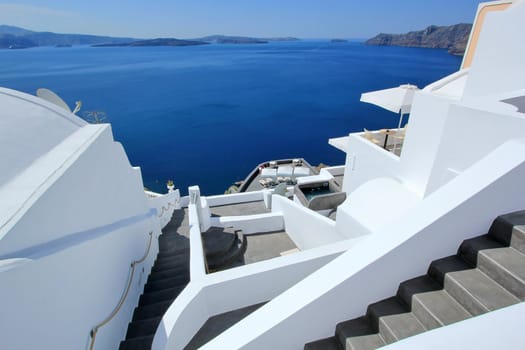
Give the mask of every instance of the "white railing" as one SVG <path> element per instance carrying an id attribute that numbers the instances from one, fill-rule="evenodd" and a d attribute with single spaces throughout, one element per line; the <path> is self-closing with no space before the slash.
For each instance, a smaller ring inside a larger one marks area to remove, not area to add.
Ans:
<path id="1" fill-rule="evenodd" d="M 525 205 L 525 187 L 521 186 L 525 173 L 525 140 L 515 140 L 505 144 L 421 202 L 418 206 L 388 227 L 366 236 L 359 244 L 291 288 L 202 347 L 202 349 L 279 348 L 302 348 L 307 342 L 333 335 L 335 325 L 339 322 L 357 317 L 364 313 L 368 304 L 395 294 L 398 284 L 402 281 L 425 273 L 430 261 L 455 253 L 462 240 L 485 233 L 493 219 L 499 215 L 523 209 Z M 342 308 L 339 300 L 353 300 Z"/>
<path id="2" fill-rule="evenodd" d="M 207 267 L 201 232 L 200 208 L 201 204 L 200 191 L 197 185 L 190 188 L 190 202 L 188 206 L 189 223 L 190 231 L 190 278 L 192 282 L 199 281 L 206 275 Z"/>
<path id="3" fill-rule="evenodd" d="M 272 212 L 281 213 L 284 218 L 284 224 L 287 233 L 297 247 L 301 250 L 305 250 L 317 247 L 323 245 L 342 241 L 347 238 L 336 230 L 336 226 L 334 221 L 286 198 L 281 196 L 272 195 Z"/>
<path id="4" fill-rule="evenodd" d="M 126 284 L 120 299 L 115 307 L 105 319 L 93 327 L 90 332 L 90 337 L 89 350 L 93 350 L 95 343 L 97 334 L 99 329 L 111 321 L 117 314 L 121 309 L 129 293 L 135 274 L 136 265 L 137 265 L 145 261 L 149 254 L 151 247 L 153 236 L 153 231 L 149 231 L 149 237 L 148 244 L 145 251 L 143 255 L 140 259 L 132 261 L 130 265 L 128 280 Z"/>
<path id="5" fill-rule="evenodd" d="M 177 298 L 165 314 L 153 341 L 152 350 L 183 349 L 194 335 L 211 316 L 267 301 L 272 299 L 305 277 L 337 257 L 355 243 L 347 241 L 336 245 L 328 245 L 305 252 L 300 252 L 284 256 L 280 258 L 267 260 L 207 275 L 200 281 L 192 281 Z"/>
<path id="6" fill-rule="evenodd" d="M 212 206 L 217 206 L 235 204 L 250 202 L 257 201 L 263 201 L 263 195 L 264 191 L 254 191 L 252 192 L 247 192 L 230 194 L 224 195 L 206 196 L 207 201 L 209 206 L 214 207 Z"/>
<path id="7" fill-rule="evenodd" d="M 145 193 L 149 199 L 148 203 L 150 207 L 155 209 L 160 223 L 160 228 L 164 228 L 169 222 L 173 214 L 174 210 L 181 208 L 181 202 L 180 191 L 177 189 L 170 192 L 164 195 L 149 191 L 145 191 Z"/>

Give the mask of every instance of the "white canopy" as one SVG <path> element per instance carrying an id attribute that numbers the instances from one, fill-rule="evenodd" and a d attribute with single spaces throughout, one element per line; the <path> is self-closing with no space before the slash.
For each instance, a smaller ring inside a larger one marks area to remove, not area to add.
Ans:
<path id="1" fill-rule="evenodd" d="M 403 114 L 410 113 L 413 97 L 418 88 L 416 85 L 405 84 L 398 87 L 380 90 L 364 93 L 361 96 L 360 101 L 373 104 L 393 112 Z"/>

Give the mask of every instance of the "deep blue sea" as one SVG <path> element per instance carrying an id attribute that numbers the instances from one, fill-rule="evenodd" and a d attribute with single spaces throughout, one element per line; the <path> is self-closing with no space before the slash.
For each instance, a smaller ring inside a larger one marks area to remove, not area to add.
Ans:
<path id="1" fill-rule="evenodd" d="M 199 184 L 203 194 L 223 193 L 234 181 L 243 179 L 258 163 L 271 159 L 303 157 L 315 166 L 321 162 L 331 165 L 343 164 L 345 154 L 328 145 L 328 138 L 343 136 L 357 130 L 396 127 L 399 116 L 374 106 L 359 102 L 360 93 L 410 83 L 421 87 L 457 70 L 461 62 L 460 58 L 449 55 L 446 50 L 367 46 L 359 42 L 307 41 L 241 45 L 211 45 L 187 47 L 131 47 L 99 48 L 86 47 L 58 48 L 49 47 L 24 50 L 0 50 L 0 85 L 34 94 L 37 88 L 44 87 L 54 90 L 72 107 L 77 99 L 83 102 L 82 111 L 102 111 L 112 126 L 115 139 L 123 144 L 132 165 L 141 167 L 145 187 L 165 193 L 165 182 L 171 178 L 184 193 L 190 185 Z"/>

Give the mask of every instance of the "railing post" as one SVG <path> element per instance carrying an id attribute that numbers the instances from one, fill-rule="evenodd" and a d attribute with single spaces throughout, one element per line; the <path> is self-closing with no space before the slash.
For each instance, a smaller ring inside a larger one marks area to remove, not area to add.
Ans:
<path id="1" fill-rule="evenodd" d="M 197 186 L 192 186 L 187 190 L 189 190 L 190 204 L 194 204 L 196 208 L 198 218 L 199 222 L 199 228 L 202 232 L 206 231 L 209 227 L 210 226 L 206 224 L 209 223 L 210 219 L 209 217 L 205 218 L 203 214 L 202 202 L 201 199 L 200 192 L 200 188 Z"/>

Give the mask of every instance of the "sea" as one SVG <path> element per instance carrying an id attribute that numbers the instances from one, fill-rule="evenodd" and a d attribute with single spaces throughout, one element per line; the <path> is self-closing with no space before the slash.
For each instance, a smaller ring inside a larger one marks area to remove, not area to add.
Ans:
<path id="1" fill-rule="evenodd" d="M 36 90 L 43 87 L 53 90 L 73 108 L 76 101 L 82 100 L 82 108 L 78 115 L 93 122 L 95 113 L 104 122 L 111 124 L 115 140 L 124 146 L 131 165 L 141 167 L 144 187 L 165 194 L 167 180 L 171 180 L 186 194 L 188 186 L 199 185 L 203 194 L 222 194 L 234 182 L 245 178 L 256 165 L 267 160 L 302 157 L 312 164 L 340 165 L 345 163 L 345 154 L 329 145 L 328 139 L 367 129 L 393 128 L 397 126 L 399 115 L 359 101 L 361 93 L 410 83 L 422 87 L 459 69 L 462 58 L 448 54 L 446 50 L 379 46 L 369 46 L 358 40 L 334 43 L 329 40 L 302 40 L 261 44 L 218 44 L 184 47 L 98 47 L 80 46 L 68 48 L 44 47 L 20 50 L 0 50 L 0 86 L 35 94 Z"/>

